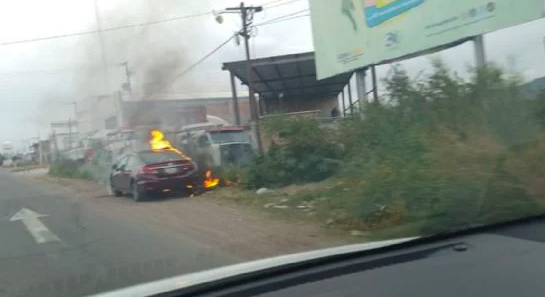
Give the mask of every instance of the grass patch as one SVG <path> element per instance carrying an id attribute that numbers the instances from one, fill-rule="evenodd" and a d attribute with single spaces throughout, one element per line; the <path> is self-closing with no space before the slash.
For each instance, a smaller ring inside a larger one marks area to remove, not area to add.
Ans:
<path id="1" fill-rule="evenodd" d="M 17 167 L 11 168 L 10 171 L 11 172 L 15 173 L 20 172 L 33 170 L 38 169 L 49 168 L 49 165 L 43 164 L 45 165 L 32 165 Z"/>

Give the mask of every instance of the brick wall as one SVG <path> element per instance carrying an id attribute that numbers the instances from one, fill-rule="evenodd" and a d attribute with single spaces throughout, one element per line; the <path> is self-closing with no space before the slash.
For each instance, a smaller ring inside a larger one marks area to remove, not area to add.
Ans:
<path id="1" fill-rule="evenodd" d="M 206 108 L 208 116 L 209 115 L 217 116 L 226 120 L 233 124 L 235 124 L 234 104 L 231 100 L 223 102 L 214 102 L 203 104 Z M 244 126 L 250 119 L 250 113 L 249 102 L 248 100 L 238 102 L 241 122 Z"/>
<path id="2" fill-rule="evenodd" d="M 142 118 L 150 117 L 156 120 L 160 119 L 167 120 L 172 123 L 177 122 L 174 118 L 180 117 L 180 112 L 194 110 L 197 108 L 205 108 L 206 114 L 222 118 L 235 125 L 234 105 L 232 98 L 227 97 L 225 98 L 213 98 L 193 99 L 171 100 L 135 101 L 123 103 L 123 115 L 125 123 L 129 123 L 131 117 Z M 245 125 L 250 118 L 249 107 L 249 101 L 246 99 L 239 100 L 239 105 L 241 124 Z M 189 124 L 180 122 L 179 125 Z"/>

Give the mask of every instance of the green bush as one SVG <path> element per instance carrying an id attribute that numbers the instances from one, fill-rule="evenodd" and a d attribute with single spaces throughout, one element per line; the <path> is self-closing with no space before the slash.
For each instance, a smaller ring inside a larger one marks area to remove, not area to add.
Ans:
<path id="1" fill-rule="evenodd" d="M 67 178 L 73 178 L 91 180 L 95 179 L 92 171 L 79 161 L 67 160 L 61 160 L 50 165 L 49 174 L 53 176 Z"/>
<path id="2" fill-rule="evenodd" d="M 391 76 L 384 80 L 385 95 L 375 101 L 363 103 L 359 115 L 343 121 L 338 130 L 332 131 L 320 126 L 316 119 L 274 117 L 263 124 L 268 135 L 281 134 L 286 144 L 271 147 L 266 153 L 255 157 L 244 178 L 245 184 L 250 188 L 285 186 L 289 184 L 320 181 L 333 176 L 343 181 L 341 186 L 314 193 L 307 199 L 317 199 L 324 196 L 333 201 L 327 203 L 333 211 L 342 208 L 352 225 L 372 230 L 401 226 L 417 226 L 420 234 L 429 234 L 474 224 L 495 222 L 545 212 L 545 188 L 543 181 L 545 174 L 545 119 L 545 92 L 536 100 L 529 99 L 519 91 L 520 78 L 493 65 L 471 70 L 468 80 L 458 77 L 437 60 L 432 62 L 433 70 L 415 80 L 410 78 L 402 68 L 394 67 Z"/>
<path id="3" fill-rule="evenodd" d="M 235 166 L 228 166 L 219 172 L 220 182 L 221 180 L 222 185 L 233 186 L 245 186 L 248 179 L 248 168 L 241 167 Z"/>
<path id="4" fill-rule="evenodd" d="M 509 152 L 515 147 L 532 142 L 540 130 L 539 116 L 545 108 L 536 101 L 527 100 L 516 88 L 520 81 L 516 76 L 507 74 L 499 68 L 491 65 L 479 70 L 473 70 L 470 80 L 463 80 L 452 73 L 439 61 L 434 61 L 432 73 L 418 80 L 411 80 L 403 69 L 394 68 L 393 75 L 385 80 L 386 95 L 378 101 L 365 104 L 361 116 L 344 122 L 338 138 L 346 149 L 340 176 L 347 177 L 360 176 L 364 182 L 362 187 L 349 190 L 359 197 L 355 213 L 362 221 L 372 225 L 377 217 L 378 210 L 402 206 L 404 223 L 421 222 L 421 232 L 428 233 L 464 226 L 470 223 L 487 222 L 510 218 L 543 210 L 536 201 L 536 193 L 543 190 L 537 186 L 538 180 L 529 176 L 545 176 L 545 171 L 534 160 L 541 159 L 542 150 L 534 149 L 515 154 Z"/>
<path id="5" fill-rule="evenodd" d="M 70 160 L 59 160 L 51 165 L 49 172 L 50 175 L 60 177 L 75 177 L 78 173 L 78 171 L 81 165 L 81 163 L 76 161 Z"/>
<path id="6" fill-rule="evenodd" d="M 245 184 L 250 188 L 271 187 L 278 187 L 292 184 L 321 181 L 333 175 L 339 167 L 341 149 L 335 144 L 332 133 L 320 125 L 316 119 L 308 118 L 285 118 L 281 116 L 277 116 L 264 123 L 264 131 L 269 135 L 281 134 L 286 144 L 280 145 L 274 145 L 265 153 L 254 157 L 252 164 L 248 170 Z"/>

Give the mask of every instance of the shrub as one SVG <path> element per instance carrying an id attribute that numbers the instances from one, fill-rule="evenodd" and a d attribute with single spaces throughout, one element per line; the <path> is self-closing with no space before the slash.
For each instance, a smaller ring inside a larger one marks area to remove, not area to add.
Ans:
<path id="1" fill-rule="evenodd" d="M 246 168 L 234 166 L 229 166 L 225 168 L 220 172 L 220 179 L 223 185 L 232 186 L 245 186 L 247 181 L 247 179 L 248 169 Z"/>
<path id="2" fill-rule="evenodd" d="M 81 163 L 76 161 L 70 160 L 59 160 L 51 165 L 49 172 L 50 175 L 61 177 L 74 177 L 76 176 L 81 165 Z"/>
<path id="3" fill-rule="evenodd" d="M 83 164 L 79 161 L 69 160 L 60 160 L 54 163 L 50 166 L 49 173 L 50 175 L 58 177 L 71 178 L 76 178 L 80 179 L 93 180 L 95 179 L 94 175 L 91 169 Z"/>
<path id="4" fill-rule="evenodd" d="M 535 116 L 536 111 L 544 110 L 535 107 L 537 103 L 526 99 L 517 90 L 518 78 L 507 74 L 494 65 L 478 70 L 472 70 L 472 77 L 466 81 L 453 74 L 439 61 L 434 61 L 432 73 L 416 81 L 411 80 L 402 68 L 394 68 L 393 75 L 385 80 L 386 95 L 376 102 L 365 103 L 361 116 L 343 123 L 339 138 L 346 150 L 341 176 L 346 177 L 361 176 L 363 187 L 350 190 L 358 197 L 356 209 L 357 216 L 366 224 L 383 227 L 402 223 L 423 222 L 421 232 L 428 233 L 463 226 L 467 224 L 513 218 L 517 215 L 535 213 L 538 205 L 534 197 L 544 195 L 540 182 L 545 174 L 539 166 L 544 142 L 539 142 L 525 149 L 523 153 L 511 151 L 513 147 L 525 146 L 535 138 L 540 123 Z M 377 220 L 377 215 L 387 209 L 395 209 L 404 214 L 395 216 L 396 220 Z"/>
<path id="5" fill-rule="evenodd" d="M 329 197 L 327 205 L 335 211 L 342 207 L 348 215 L 347 222 L 364 229 L 380 229 L 403 225 L 418 226 L 420 233 L 429 234 L 474 224 L 495 222 L 545 212 L 545 187 L 543 187 L 545 152 L 545 92 L 536 100 L 529 99 L 519 92 L 520 78 L 493 65 L 471 70 L 470 79 L 462 79 L 437 60 L 432 62 L 433 70 L 414 81 L 398 66 L 384 82 L 386 93 L 379 100 L 364 103 L 359 116 L 344 120 L 337 131 L 331 131 L 323 127 L 314 119 L 275 117 L 264 124 L 266 133 L 280 132 L 286 141 L 285 145 L 272 147 L 267 153 L 255 156 L 252 166 L 248 168 L 246 182 L 249 188 L 282 186 L 292 183 L 303 183 L 322 180 L 335 175 L 343 181 L 341 188 L 328 189 L 305 198 L 314 199 L 325 196 Z"/>
<path id="6" fill-rule="evenodd" d="M 246 183 L 249 188 L 270 187 L 276 187 L 288 185 L 294 183 L 302 183 L 320 181 L 333 175 L 339 167 L 340 155 L 340 148 L 335 143 L 330 131 L 320 125 L 316 119 L 310 118 L 286 118 L 279 116 L 264 122 L 264 132 L 271 136 L 277 133 L 281 134 L 287 144 L 274 145 L 265 153 L 254 157 L 252 164 L 248 170 Z"/>

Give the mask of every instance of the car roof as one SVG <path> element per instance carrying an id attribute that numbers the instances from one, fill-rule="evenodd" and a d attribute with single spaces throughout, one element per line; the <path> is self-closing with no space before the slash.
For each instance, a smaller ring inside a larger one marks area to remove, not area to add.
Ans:
<path id="1" fill-rule="evenodd" d="M 221 127 L 215 127 L 207 129 L 207 132 L 237 132 L 244 131 L 244 127 L 238 126 L 225 126 Z"/>
<path id="2" fill-rule="evenodd" d="M 154 150 L 151 149 L 147 150 L 140 150 L 132 152 L 133 154 L 148 153 L 158 153 L 167 152 L 176 153 L 176 151 L 171 149 L 166 149 Z"/>

